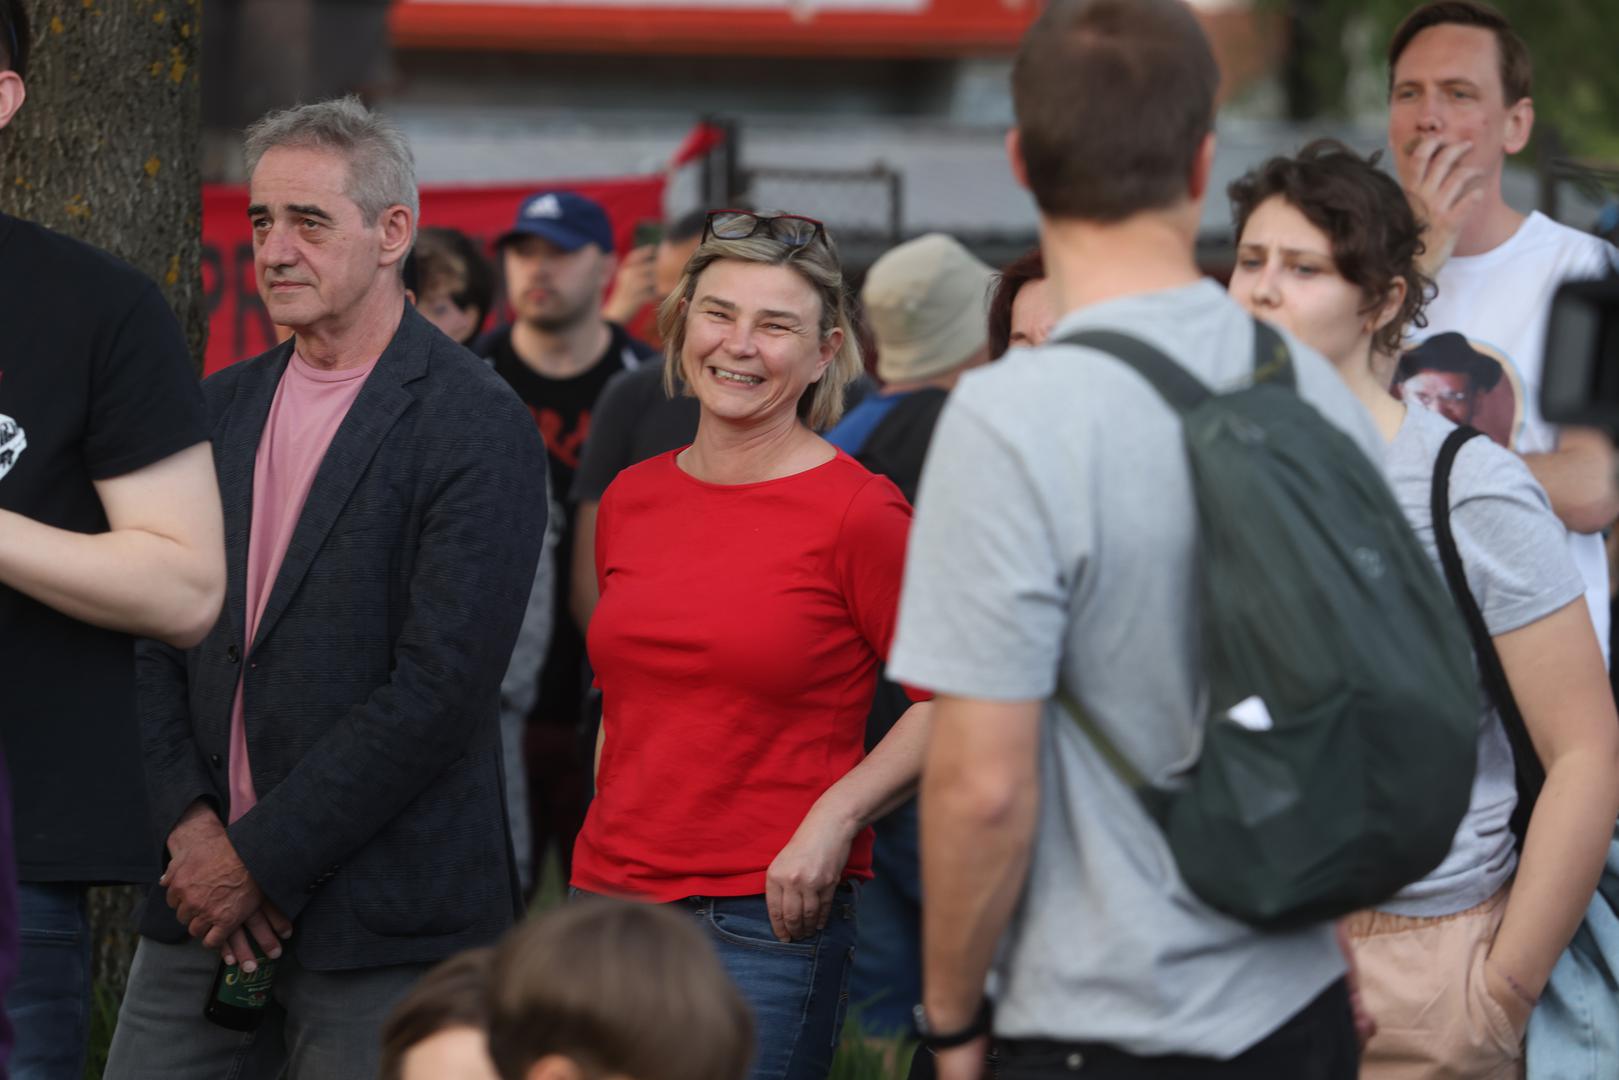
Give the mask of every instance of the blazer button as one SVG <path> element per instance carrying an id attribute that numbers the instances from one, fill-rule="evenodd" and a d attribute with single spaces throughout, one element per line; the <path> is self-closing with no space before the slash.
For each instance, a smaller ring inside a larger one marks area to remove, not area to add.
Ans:
<path id="1" fill-rule="evenodd" d="M 209 758 L 211 764 L 216 768 L 222 767 L 223 763 L 221 755 L 217 754 L 211 754 Z"/>
<path id="2" fill-rule="evenodd" d="M 237 645 L 231 643 L 226 650 L 226 657 L 229 663 L 236 664 L 240 662 L 240 653 Z"/>

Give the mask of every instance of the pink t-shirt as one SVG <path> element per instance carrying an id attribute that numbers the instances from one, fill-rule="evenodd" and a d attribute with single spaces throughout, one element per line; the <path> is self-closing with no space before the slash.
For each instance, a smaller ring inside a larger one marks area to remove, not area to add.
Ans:
<path id="1" fill-rule="evenodd" d="M 250 649 L 273 586 L 314 479 L 330 443 L 376 362 L 337 371 L 326 371 L 307 364 L 295 350 L 279 384 L 256 455 L 253 498 L 245 588 L 245 642 Z M 257 798 L 250 769 L 244 721 L 243 682 L 239 679 L 231 715 L 229 755 L 229 821 L 233 823 L 255 805 Z"/>

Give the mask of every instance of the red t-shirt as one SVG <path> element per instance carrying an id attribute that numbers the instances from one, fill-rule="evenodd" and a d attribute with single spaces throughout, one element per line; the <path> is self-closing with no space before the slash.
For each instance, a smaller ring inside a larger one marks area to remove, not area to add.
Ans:
<path id="1" fill-rule="evenodd" d="M 675 463 L 676 450 L 627 469 L 610 485 L 598 508 L 596 556 L 601 597 L 588 629 L 589 654 L 603 695 L 604 746 L 595 798 L 575 847 L 572 881 L 583 890 L 665 901 L 693 895 L 751 895 L 765 892 L 765 872 L 819 796 L 860 762 L 878 665 L 887 653 L 894 630 L 911 510 L 896 487 L 840 451 L 833 460 L 800 474 L 749 485 L 714 485 L 689 476 Z M 866 829 L 853 844 L 846 875 L 870 878 L 872 833 Z"/>

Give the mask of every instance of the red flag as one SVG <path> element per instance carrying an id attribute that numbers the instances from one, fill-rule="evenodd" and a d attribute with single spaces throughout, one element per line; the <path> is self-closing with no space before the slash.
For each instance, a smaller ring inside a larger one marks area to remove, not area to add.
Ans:
<path id="1" fill-rule="evenodd" d="M 670 170 L 678 169 L 704 155 L 725 142 L 726 136 L 725 131 L 717 125 L 702 120 L 692 128 L 670 159 L 668 166 Z"/>

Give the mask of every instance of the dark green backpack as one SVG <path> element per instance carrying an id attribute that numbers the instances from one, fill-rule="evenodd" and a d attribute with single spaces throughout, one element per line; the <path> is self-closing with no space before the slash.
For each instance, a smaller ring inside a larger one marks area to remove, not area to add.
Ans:
<path id="1" fill-rule="evenodd" d="M 1470 803 L 1481 700 L 1465 627 L 1377 469 L 1351 440 L 1297 395 L 1289 350 L 1274 330 L 1256 322 L 1253 384 L 1217 395 L 1173 361 L 1138 339 L 1111 332 L 1079 332 L 1060 341 L 1109 353 L 1139 372 L 1180 415 L 1199 513 L 1204 662 L 1210 708 L 1200 758 L 1180 787 L 1156 788 L 1130 765 L 1065 690 L 1059 698 L 1160 825 L 1187 886 L 1210 906 L 1258 927 L 1281 929 L 1324 921 L 1380 903 L 1440 864 Z"/>

